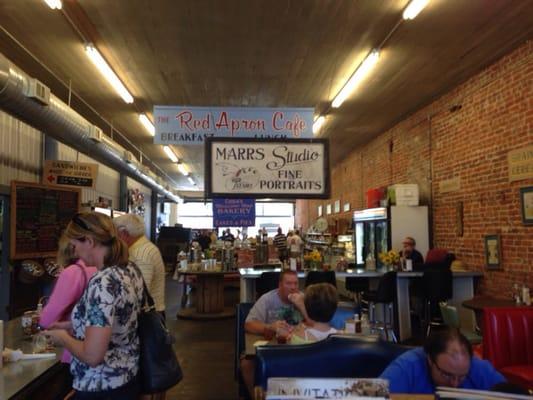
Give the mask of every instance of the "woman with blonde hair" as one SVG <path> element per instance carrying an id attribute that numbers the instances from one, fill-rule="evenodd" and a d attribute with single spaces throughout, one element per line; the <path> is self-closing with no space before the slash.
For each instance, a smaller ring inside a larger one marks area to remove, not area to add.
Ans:
<path id="1" fill-rule="evenodd" d="M 137 378 L 139 367 L 139 339 L 137 331 L 139 313 L 142 305 L 143 295 L 143 280 L 139 269 L 132 263 L 128 263 L 128 252 L 126 244 L 118 238 L 117 231 L 110 218 L 100 213 L 90 212 L 75 215 L 63 234 L 74 248 L 75 255 L 89 265 L 94 265 L 98 271 L 91 279 L 86 290 L 72 312 L 71 323 L 56 323 L 50 328 L 56 328 L 46 332 L 57 343 L 63 346 L 72 353 L 71 372 L 73 376 L 73 388 L 77 391 L 73 399 L 109 399 L 118 400 L 135 399 L 139 394 L 139 384 Z"/>
<path id="2" fill-rule="evenodd" d="M 59 242 L 57 258 L 57 262 L 60 267 L 64 268 L 61 272 L 58 277 L 51 295 L 46 305 L 41 312 L 39 324 L 41 327 L 46 329 L 56 322 L 70 321 L 70 316 L 73 308 L 81 297 L 90 279 L 96 272 L 96 268 L 91 266 L 86 266 L 84 261 L 75 256 L 73 247 L 67 238 L 63 236 Z M 62 354 L 62 362 L 67 363 L 71 362 L 71 356 L 67 349 Z"/>

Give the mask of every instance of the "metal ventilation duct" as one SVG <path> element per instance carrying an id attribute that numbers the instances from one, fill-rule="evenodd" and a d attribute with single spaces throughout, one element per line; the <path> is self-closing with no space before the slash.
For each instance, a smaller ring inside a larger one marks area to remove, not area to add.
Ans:
<path id="1" fill-rule="evenodd" d="M 54 95 L 50 94 L 49 104 L 45 105 L 26 96 L 31 80 L 29 76 L 14 65 L 2 54 L 0 54 L 0 108 L 13 115 L 28 124 L 51 137 L 75 149 L 116 170 L 129 176 L 159 193 L 177 202 L 181 199 L 139 169 L 140 165 L 134 162 L 128 162 L 124 159 L 125 155 L 121 147 L 117 145 L 113 147 L 113 142 L 109 139 L 94 141 L 94 126 Z"/>

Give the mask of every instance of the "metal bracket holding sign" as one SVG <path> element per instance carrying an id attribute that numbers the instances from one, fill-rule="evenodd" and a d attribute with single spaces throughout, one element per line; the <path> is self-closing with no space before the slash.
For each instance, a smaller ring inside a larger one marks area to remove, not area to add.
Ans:
<path id="1" fill-rule="evenodd" d="M 291 140 L 219 138 L 210 137 L 206 139 L 205 162 L 205 189 L 207 197 L 244 198 L 289 198 L 294 199 L 329 198 L 330 192 L 329 143 L 327 139 L 295 139 Z"/>

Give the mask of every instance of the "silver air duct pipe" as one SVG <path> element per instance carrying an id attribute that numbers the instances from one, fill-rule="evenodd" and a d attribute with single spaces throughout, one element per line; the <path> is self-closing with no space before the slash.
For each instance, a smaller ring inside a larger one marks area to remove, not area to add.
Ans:
<path id="1" fill-rule="evenodd" d="M 131 154 L 103 134 L 101 130 L 86 120 L 58 98 L 49 92 L 48 88 L 26 74 L 9 61 L 4 55 L 0 53 L 0 108 L 15 116 L 36 129 L 57 140 L 134 179 L 176 202 L 182 200 L 155 180 L 155 176 L 151 176 L 141 170 L 141 166 Z"/>

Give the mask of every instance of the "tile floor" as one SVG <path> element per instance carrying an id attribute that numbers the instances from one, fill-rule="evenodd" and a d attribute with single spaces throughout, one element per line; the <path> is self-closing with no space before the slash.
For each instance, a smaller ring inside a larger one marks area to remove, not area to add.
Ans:
<path id="1" fill-rule="evenodd" d="M 178 385 L 167 392 L 166 400 L 231 400 L 238 399 L 238 387 L 233 377 L 234 343 L 234 318 L 210 321 L 196 321 L 176 319 L 176 313 L 179 309 L 181 296 L 182 285 L 168 278 L 166 287 L 167 325 L 176 338 L 175 348 L 183 370 L 184 378 Z M 238 288 L 226 288 L 225 295 L 226 306 L 233 306 L 238 302 L 239 294 Z"/>

